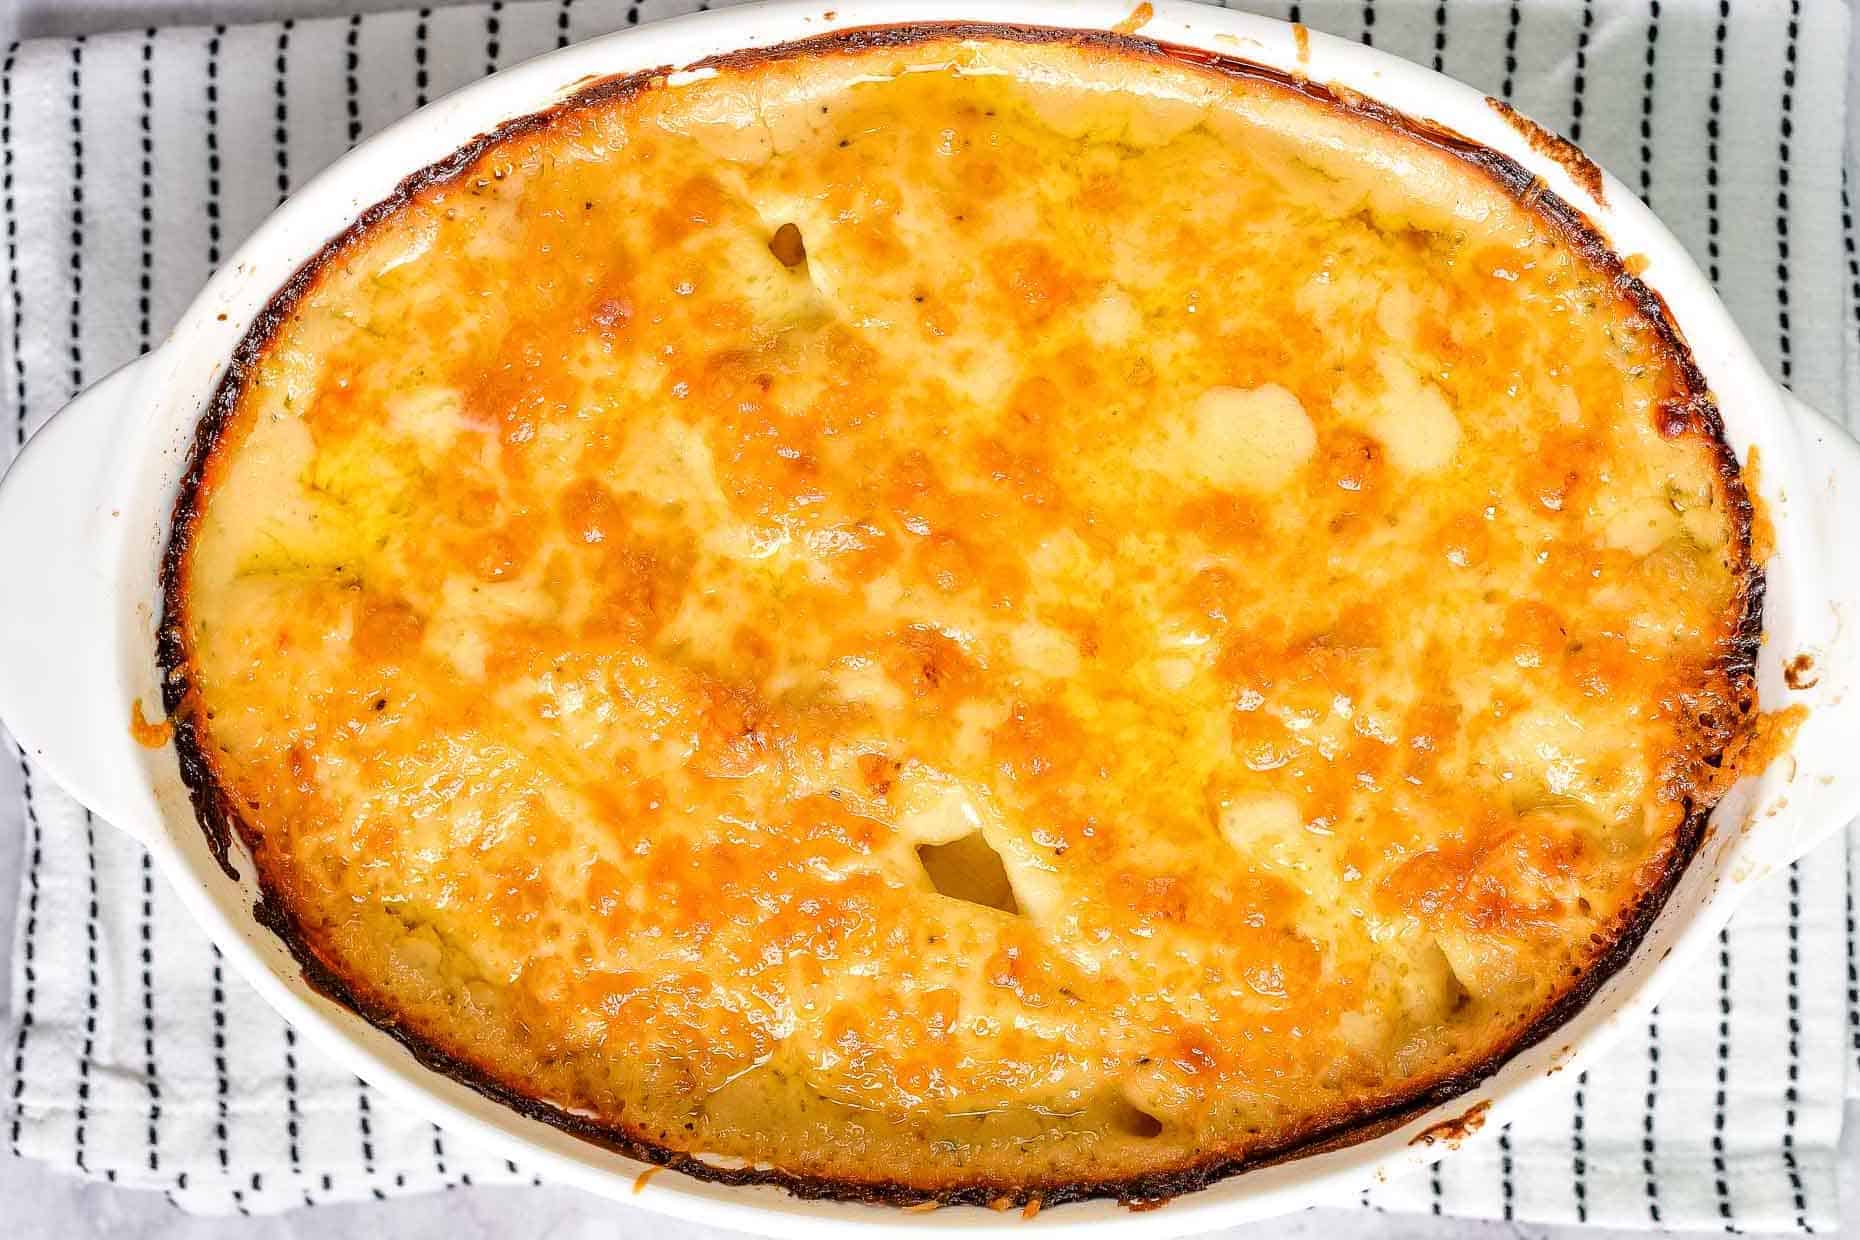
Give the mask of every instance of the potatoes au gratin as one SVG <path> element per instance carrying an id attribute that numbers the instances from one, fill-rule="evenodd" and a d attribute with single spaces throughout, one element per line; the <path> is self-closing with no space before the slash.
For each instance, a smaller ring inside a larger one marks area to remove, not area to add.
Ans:
<path id="1" fill-rule="evenodd" d="M 168 556 L 162 663 L 182 762 L 208 831 L 249 849 L 275 923 L 322 986 L 477 1088 L 594 1139 L 702 1176 L 901 1203 L 1155 1198 L 1380 1125 L 1465 1089 L 1566 1016 L 1632 947 L 1687 860 L 1757 718 L 1750 669 L 1761 589 L 1750 505 L 1705 385 L 1655 298 L 1573 210 L 1508 160 L 1344 92 L 1119 36 L 948 26 L 860 32 L 592 86 L 414 178 L 311 261 L 248 335 L 200 432 Z"/>

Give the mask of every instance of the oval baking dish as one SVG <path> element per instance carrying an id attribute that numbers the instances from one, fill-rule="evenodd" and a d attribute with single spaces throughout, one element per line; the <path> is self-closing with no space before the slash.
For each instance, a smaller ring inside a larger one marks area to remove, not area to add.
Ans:
<path id="1" fill-rule="evenodd" d="M 1581 236 L 1637 258 L 1628 276 L 1610 253 L 1598 260 L 1623 293 L 1691 349 L 1722 417 L 1724 438 L 1744 470 L 1769 550 L 1744 614 L 1762 629 L 1754 676 L 1762 708 L 1795 720 L 1780 756 L 1727 791 L 1698 843 L 1695 824 L 1680 833 L 1676 867 L 1647 889 L 1650 902 L 1566 996 L 1495 1056 L 1356 1117 L 1250 1154 L 1047 1193 L 1057 1204 L 1026 1225 L 1095 1224 L 1157 1234 L 1192 1230 L 1299 1207 L 1381 1168 L 1438 1155 L 1419 1135 L 1471 1132 L 1646 1013 L 1671 969 L 1717 931 L 1743 887 L 1847 820 L 1858 789 L 1841 758 L 1842 709 L 1859 658 L 1827 583 L 1841 579 L 1841 537 L 1860 525 L 1860 451 L 1767 379 L 1699 274 L 1638 201 L 1579 157 L 1467 89 L 1389 57 L 1272 21 L 1181 5 L 1129 14 L 1114 6 L 899 4 L 787 6 L 694 17 L 563 50 L 462 91 L 357 149 L 279 210 L 209 286 L 161 348 L 92 388 L 34 438 L 0 489 L 0 563 L 10 575 L 51 583 L 49 607 L 0 620 L 21 660 L 0 663 L 0 710 L 22 742 L 83 801 L 145 842 L 217 944 L 283 1014 L 370 1080 L 413 1100 L 445 1125 L 493 1142 L 549 1175 L 610 1193 L 631 1189 L 640 1157 L 672 1166 L 641 1202 L 689 1217 L 791 1234 L 829 1222 L 1006 1227 L 999 1215 L 954 1211 L 899 1216 L 839 1198 L 916 1201 L 922 1189 L 857 1190 L 843 1180 L 766 1173 L 761 1167 L 687 1158 L 537 1105 L 402 1028 L 375 1004 L 376 1028 L 351 1011 L 351 988 L 320 966 L 219 809 L 225 793 L 206 774 L 192 723 L 182 720 L 182 748 L 141 749 L 126 725 L 130 701 L 184 707 L 176 674 L 191 669 L 175 624 L 157 634 L 164 608 L 175 615 L 170 545 L 191 546 L 209 433 L 193 446 L 204 413 L 213 427 L 296 302 L 299 270 L 314 270 L 331 239 L 469 166 L 491 134 L 517 134 L 593 80 L 676 92 L 769 51 L 790 64 L 827 50 L 904 48 L 935 39 L 1076 42 L 1284 85 L 1332 108 L 1423 138 Z M 1166 1212 L 1129 1212 L 1103 1196 L 1149 1201 L 1187 1193 Z M 938 1197 L 980 1203 L 1002 1187 L 996 1177 Z M 129 401 L 148 411 L 125 435 L 117 412 Z M 791 269 L 806 257 L 795 246 L 770 248 Z M 178 494 L 186 523 L 171 532 Z"/>

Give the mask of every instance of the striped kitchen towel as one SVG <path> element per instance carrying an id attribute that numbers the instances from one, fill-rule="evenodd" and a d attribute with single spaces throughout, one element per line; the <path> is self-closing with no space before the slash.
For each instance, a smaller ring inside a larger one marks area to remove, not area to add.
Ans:
<path id="1" fill-rule="evenodd" d="M 6 269 L 0 295 L 0 389 L 8 403 L 0 462 L 77 389 L 157 342 L 201 283 L 285 193 L 369 132 L 458 85 L 555 45 L 698 5 L 555 0 L 218 29 L 168 29 L 23 45 L 6 57 L 0 134 Z M 526 1176 L 396 1111 L 310 1050 L 224 967 L 134 843 L 91 817 L 21 758 L 0 825 L 24 835 L 8 1031 L 0 1052 L 12 1149 L 88 1175 L 164 1191 L 190 1211 L 258 1211 Z M 1847 6 L 1837 0 L 1266 0 L 1269 12 L 1374 44 L 1468 80 L 1579 141 L 1653 204 L 1696 255 L 1775 374 L 1822 409 L 1844 410 L 1860 358 L 1855 318 L 1860 279 L 1841 169 Z M 1753 894 L 1728 933 L 1650 1022 L 1557 1097 L 1437 1169 L 1365 1192 L 1364 1206 L 1526 1220 L 1761 1231 L 1831 1229 L 1843 1090 L 1857 1050 L 1849 863 L 1839 839 Z"/>

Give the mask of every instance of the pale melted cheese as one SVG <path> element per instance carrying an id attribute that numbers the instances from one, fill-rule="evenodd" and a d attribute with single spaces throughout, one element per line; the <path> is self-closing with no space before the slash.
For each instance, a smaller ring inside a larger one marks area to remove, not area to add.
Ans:
<path id="1" fill-rule="evenodd" d="M 1662 403 L 1691 396 L 1659 333 L 1558 234 L 1450 156 L 1272 85 L 1066 46 L 930 43 L 741 67 L 571 110 L 486 152 L 335 253 L 255 368 L 212 461 L 184 586 L 191 711 L 272 884 L 323 960 L 408 1029 L 519 1091 L 663 1147 L 821 1176 L 1032 1191 L 1275 1147 L 1502 1051 L 1603 949 L 1666 862 L 1700 763 L 1737 723 L 1720 663 L 1741 614 L 1743 551 L 1710 441 L 1657 430 Z M 977 870 L 976 891 L 939 892 L 925 857 Z M 806 257 L 791 268 L 769 246 L 782 224 L 798 226 Z"/>

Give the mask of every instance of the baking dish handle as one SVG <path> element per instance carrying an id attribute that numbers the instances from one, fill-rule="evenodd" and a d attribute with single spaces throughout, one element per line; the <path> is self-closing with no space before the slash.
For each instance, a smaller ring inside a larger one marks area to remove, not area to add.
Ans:
<path id="1" fill-rule="evenodd" d="M 1860 602 L 1860 444 L 1840 425 L 1785 390 L 1783 396 L 1798 438 L 1809 493 L 1788 498 L 1804 500 L 1794 538 L 1808 559 L 1797 572 L 1810 586 L 1796 604 L 1794 630 L 1779 653 L 1785 682 L 1780 706 L 1806 706 L 1808 710 L 1783 761 L 1792 762 L 1771 808 L 1757 810 L 1770 859 L 1781 865 L 1797 859 L 1860 814 Z"/>
<path id="2" fill-rule="evenodd" d="M 122 604 L 115 591 L 121 535 L 112 484 L 122 460 L 119 444 L 127 405 L 135 401 L 153 355 L 119 369 L 80 393 L 27 441 L 0 481 L 0 578 L 10 594 L 0 610 L 0 717 L 21 747 L 74 798 L 139 838 L 157 815 L 130 722 L 117 624 Z"/>

